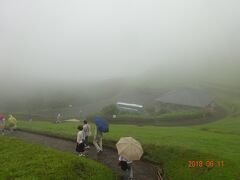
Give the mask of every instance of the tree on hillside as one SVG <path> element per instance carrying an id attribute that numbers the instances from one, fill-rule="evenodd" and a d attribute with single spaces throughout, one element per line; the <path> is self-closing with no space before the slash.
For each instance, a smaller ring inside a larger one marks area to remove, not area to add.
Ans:
<path id="1" fill-rule="evenodd" d="M 109 105 L 105 107 L 102 109 L 102 113 L 105 115 L 109 115 L 118 114 L 118 107 L 117 109 L 116 105 L 112 104 L 110 105 Z"/>

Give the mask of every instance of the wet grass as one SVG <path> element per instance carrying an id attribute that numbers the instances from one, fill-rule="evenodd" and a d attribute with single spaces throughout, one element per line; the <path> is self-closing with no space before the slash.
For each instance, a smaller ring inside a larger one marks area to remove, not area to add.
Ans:
<path id="1" fill-rule="evenodd" d="M 19 140 L 15 138 L 10 137 L 0 136 L 0 152 L 1 156 L 0 161 L 1 166 L 0 171 L 0 179 L 17 179 L 21 180 L 32 179 L 56 180 L 69 179 L 82 179 L 101 180 L 112 179 L 116 179 L 116 175 L 112 171 L 101 165 L 91 160 L 68 153 L 66 153 L 55 150 L 38 145 L 27 143 L 25 141 Z"/>
<path id="2" fill-rule="evenodd" d="M 182 177 L 185 179 L 226 179 L 227 177 L 230 179 L 236 179 L 239 173 L 238 162 L 240 162 L 240 148 L 239 144 L 240 140 L 240 136 L 236 134 L 230 134 L 232 126 L 227 127 L 223 130 L 221 123 L 225 122 L 230 123 L 228 117 L 219 124 L 216 125 L 187 127 L 159 127 L 149 126 L 121 125 L 110 125 L 110 133 L 104 134 L 105 144 L 111 142 L 116 142 L 120 137 L 127 136 L 131 136 L 139 140 L 143 145 L 146 153 L 145 158 L 162 165 L 167 175 L 171 179 L 178 179 L 178 177 Z M 41 132 L 45 132 L 67 137 L 74 139 L 75 137 L 77 123 L 70 123 L 56 124 L 45 122 L 22 122 L 18 125 L 24 129 L 32 130 Z M 218 161 L 225 161 L 225 167 L 219 167 L 215 166 L 211 171 L 205 168 L 188 168 L 188 161 L 191 160 L 201 161 L 205 162 L 209 160 Z M 220 133 L 214 132 L 219 128 Z M 203 130 L 204 127 L 207 130 Z M 114 145 L 113 143 L 109 145 Z"/>
<path id="3" fill-rule="evenodd" d="M 239 168 L 240 156 L 240 99 L 232 93 L 226 94 L 225 89 L 224 92 L 215 92 L 217 97 L 229 112 L 229 115 L 223 119 L 218 121 L 206 124 L 186 127 L 167 127 L 147 126 L 125 125 L 110 125 L 110 132 L 104 135 L 104 144 L 108 144 L 114 147 L 114 143 L 121 137 L 126 136 L 131 136 L 139 140 L 143 145 L 145 152 L 145 156 L 144 158 L 155 162 L 163 166 L 166 175 L 168 179 L 178 180 L 179 179 L 192 179 L 201 180 L 210 179 L 214 180 L 218 179 L 240 179 L 240 172 Z M 20 128 L 34 131 L 50 133 L 70 138 L 75 138 L 77 123 L 71 123 L 55 124 L 47 122 L 26 122 L 20 121 L 19 126 Z M 211 167 L 204 166 L 202 167 L 188 168 L 188 162 L 192 160 L 203 161 L 205 166 L 207 161 L 215 161 L 215 166 Z M 218 161 L 224 161 L 224 167 L 216 165 Z"/>

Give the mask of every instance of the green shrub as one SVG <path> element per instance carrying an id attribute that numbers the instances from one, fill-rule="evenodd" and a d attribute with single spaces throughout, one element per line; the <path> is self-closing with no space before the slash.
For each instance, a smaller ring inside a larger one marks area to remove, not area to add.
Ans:
<path id="1" fill-rule="evenodd" d="M 118 177 L 112 171 L 100 164 L 96 162 L 89 159 L 79 157 L 70 153 L 62 152 L 49 148 L 38 145 L 27 143 L 21 140 L 15 138 L 0 136 L 1 145 L 0 148 L 0 152 L 1 156 L 0 161 L 1 166 L 0 171 L 0 179 L 23 179 L 21 180 L 30 179 L 43 179 L 50 180 L 54 179 L 58 180 L 63 179 L 74 179 L 78 180 L 87 179 L 92 180 L 96 179 L 100 180 L 111 179 L 115 179 Z"/>
<path id="2" fill-rule="evenodd" d="M 112 104 L 111 105 L 104 107 L 101 112 L 105 115 L 109 115 L 118 114 L 119 112 L 117 107 L 115 106 L 117 105 Z"/>

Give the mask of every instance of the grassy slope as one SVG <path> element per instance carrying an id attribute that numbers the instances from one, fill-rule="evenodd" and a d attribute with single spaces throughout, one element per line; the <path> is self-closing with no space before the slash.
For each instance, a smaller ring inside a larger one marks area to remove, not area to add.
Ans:
<path id="1" fill-rule="evenodd" d="M 60 152 L 49 148 L 45 148 L 39 145 L 30 144 L 18 139 L 8 137 L 0 136 L 0 143 L 1 141 L 0 152 L 1 156 L 0 161 L 1 166 L 0 171 L 0 179 L 52 179 L 95 179 L 99 180 L 112 179 L 116 179 L 115 175 L 108 169 L 101 165 L 93 161 L 83 158 L 77 157 L 69 153 Z"/>
<path id="2" fill-rule="evenodd" d="M 234 179 L 237 177 L 238 169 L 238 163 L 240 160 L 240 155 L 239 157 L 240 148 L 239 144 L 240 140 L 240 136 L 237 135 L 212 132 L 212 128 L 217 129 L 217 125 L 214 126 L 211 124 L 208 131 L 205 130 L 206 127 L 202 128 L 201 126 L 189 127 L 188 128 L 182 127 L 175 127 L 171 128 L 163 127 L 154 127 L 148 126 L 142 127 L 131 125 L 111 125 L 110 133 L 106 134 L 104 139 L 116 141 L 123 136 L 132 136 L 139 140 L 143 143 L 146 153 L 147 151 L 146 157 L 159 163 L 163 164 L 168 176 L 172 179 L 176 179 L 180 176 L 184 177 L 184 179 L 194 179 L 197 174 L 198 179 L 222 179 L 227 178 Z M 68 137 L 74 137 L 75 134 L 74 130 L 78 124 L 74 123 L 67 123 L 56 125 L 51 123 L 35 122 L 30 123 L 26 122 L 22 122 L 18 125 L 25 128 L 40 131 L 50 132 L 58 134 L 62 134 Z M 225 160 L 225 167 L 223 168 L 216 167 L 207 173 L 203 173 L 206 168 L 192 169 L 188 169 L 188 160 Z M 227 132 L 231 129 L 231 125 L 229 130 L 226 127 L 224 132 Z M 223 122 L 230 120 L 226 119 Z"/>
<path id="3" fill-rule="evenodd" d="M 229 93 L 223 92 L 225 93 L 216 93 L 221 102 L 231 110 L 231 106 L 235 108 L 232 114 L 222 120 L 215 122 L 203 125 L 188 127 L 160 127 L 146 126 L 142 127 L 130 125 L 110 125 L 110 133 L 105 135 L 105 139 L 116 141 L 123 136 L 132 136 L 141 141 L 146 151 L 146 158 L 153 160 L 163 165 L 168 177 L 172 179 L 236 179 L 240 178 L 239 164 L 240 160 L 240 148 L 239 144 L 240 140 L 240 117 L 239 112 L 240 106 L 240 102 L 237 94 L 232 95 L 228 88 Z M 76 132 L 75 130 L 77 124 L 71 123 L 66 123 L 58 125 L 55 125 L 51 123 L 33 122 L 34 123 L 21 122 L 19 127 L 40 131 L 45 131 L 65 135 L 63 136 L 74 137 Z M 188 160 L 212 160 L 216 161 L 220 160 L 224 160 L 225 164 L 223 168 L 219 167 L 215 167 L 211 169 L 203 168 L 196 168 L 188 169 Z"/>

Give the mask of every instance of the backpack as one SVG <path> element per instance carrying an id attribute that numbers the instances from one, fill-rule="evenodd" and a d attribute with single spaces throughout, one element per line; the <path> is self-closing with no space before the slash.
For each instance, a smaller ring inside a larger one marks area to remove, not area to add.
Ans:
<path id="1" fill-rule="evenodd" d="M 130 168 L 129 167 L 129 166 L 126 161 L 120 161 L 119 164 L 120 167 L 121 165 L 121 169 L 124 171 L 125 171 Z"/>

